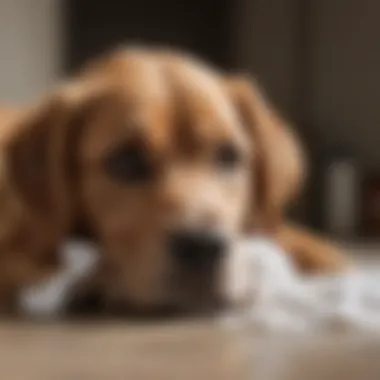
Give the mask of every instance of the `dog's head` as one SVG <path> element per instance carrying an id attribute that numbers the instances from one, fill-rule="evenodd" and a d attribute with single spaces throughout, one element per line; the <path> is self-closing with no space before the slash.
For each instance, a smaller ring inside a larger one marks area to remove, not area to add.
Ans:
<path id="1" fill-rule="evenodd" d="M 6 144 L 11 182 L 28 208 L 42 220 L 57 226 L 54 237 L 63 237 L 76 222 L 85 223 L 103 250 L 104 292 L 114 300 L 124 300 L 138 307 L 148 307 L 169 303 L 188 309 L 214 305 L 221 297 L 223 267 L 233 243 L 242 232 L 259 228 L 271 231 L 279 223 L 284 205 L 298 189 L 302 170 L 298 146 L 288 130 L 269 108 L 252 82 L 243 78 L 228 77 L 191 58 L 167 52 L 137 50 L 117 53 L 93 65 L 23 118 Z"/>

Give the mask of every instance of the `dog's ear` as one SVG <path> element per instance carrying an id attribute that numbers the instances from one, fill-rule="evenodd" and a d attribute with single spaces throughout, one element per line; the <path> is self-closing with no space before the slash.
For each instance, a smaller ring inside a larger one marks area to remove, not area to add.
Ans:
<path id="1" fill-rule="evenodd" d="M 252 158 L 252 195 L 247 224 L 246 228 L 250 229 L 255 228 L 272 231 L 280 224 L 284 208 L 300 189 L 304 175 L 304 168 L 305 158 L 295 135 L 288 127 L 275 113 L 267 103 L 254 81 L 245 77 L 233 77 L 227 79 L 228 87 L 242 124 L 246 131 L 252 144 L 254 154 Z"/>
<path id="2" fill-rule="evenodd" d="M 78 84 L 72 84 L 63 87 L 43 101 L 35 108 L 27 110 L 8 127 L 4 139 L 4 156 L 7 180 L 8 184 L 20 203 L 25 213 L 31 215 L 36 223 L 60 226 L 60 230 L 68 225 L 71 217 L 71 183 L 73 174 L 73 163 L 76 150 L 76 139 L 79 135 L 83 110 L 89 97 L 88 91 L 82 86 Z"/>

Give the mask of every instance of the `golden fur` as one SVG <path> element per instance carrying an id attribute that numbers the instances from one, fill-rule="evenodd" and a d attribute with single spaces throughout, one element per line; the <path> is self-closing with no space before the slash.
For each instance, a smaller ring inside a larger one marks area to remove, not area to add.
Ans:
<path id="1" fill-rule="evenodd" d="M 246 232 L 262 231 L 276 238 L 304 269 L 324 271 L 342 269 L 344 262 L 338 250 L 298 228 L 288 224 L 284 216 L 286 206 L 298 194 L 303 182 L 305 163 L 300 144 L 291 130 L 269 107 L 254 82 L 246 78 L 227 76 L 189 57 L 172 52 L 134 49 L 114 53 L 89 66 L 81 73 L 41 101 L 37 106 L 16 115 L 8 111 L 0 115 L 2 127 L 0 137 L 1 158 L 0 189 L 0 304 L 9 306 L 13 296 L 21 287 L 38 280 L 60 267 L 55 250 L 76 226 L 84 226 L 99 243 L 102 250 L 102 261 L 98 284 L 107 298 L 128 301 L 140 307 L 159 304 L 169 297 L 166 279 L 174 269 L 165 250 L 166 230 L 179 225 L 194 225 L 198 228 L 218 228 L 233 241 Z M 135 143 L 143 149 L 154 173 L 154 179 L 135 185 L 124 184 L 111 177 L 104 167 L 104 160 L 121 145 Z M 239 167 L 231 174 L 220 173 L 213 162 L 216 149 L 226 142 L 239 152 Z M 191 291 L 185 287 L 170 296 L 178 302 L 191 296 Z"/>

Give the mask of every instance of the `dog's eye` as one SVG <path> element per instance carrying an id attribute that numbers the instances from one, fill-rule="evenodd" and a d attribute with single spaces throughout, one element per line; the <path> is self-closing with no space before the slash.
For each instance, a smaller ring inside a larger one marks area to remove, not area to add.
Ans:
<path id="1" fill-rule="evenodd" d="M 240 154 L 236 147 L 231 144 L 227 143 L 224 143 L 218 147 L 215 153 L 215 159 L 216 163 L 220 168 L 225 169 L 229 169 L 227 170 L 233 169 L 240 163 L 241 159 Z"/>
<path id="2" fill-rule="evenodd" d="M 124 146 L 114 151 L 106 160 L 106 170 L 115 179 L 126 182 L 131 184 L 143 182 L 150 179 L 153 174 L 153 169 L 147 153 L 142 147 L 133 144 Z"/>

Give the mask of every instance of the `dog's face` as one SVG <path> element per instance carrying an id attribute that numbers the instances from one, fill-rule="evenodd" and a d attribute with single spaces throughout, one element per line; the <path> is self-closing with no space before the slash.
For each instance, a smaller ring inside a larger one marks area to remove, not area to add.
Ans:
<path id="1" fill-rule="evenodd" d="M 248 202 L 250 163 L 252 152 L 238 114 L 222 81 L 211 73 L 183 60 L 176 62 L 160 59 L 149 61 L 144 56 L 119 62 L 124 75 L 117 76 L 111 93 L 99 103 L 95 115 L 87 121 L 80 148 L 81 180 L 84 208 L 106 250 L 111 279 L 107 280 L 113 295 L 118 292 L 133 303 L 149 304 L 173 301 L 187 305 L 209 303 L 217 300 L 224 259 L 230 250 L 232 243 L 242 224 Z"/>
<path id="2" fill-rule="evenodd" d="M 164 53 L 128 52 L 102 62 L 87 72 L 78 83 L 98 82 L 96 89 L 80 91 L 69 102 L 61 93 L 60 100 L 66 106 L 58 105 L 60 127 L 51 126 L 57 123 L 57 115 L 44 121 L 51 130 L 60 129 L 59 136 L 54 141 L 65 140 L 70 151 L 70 170 L 76 172 L 71 177 L 67 192 L 75 192 L 75 196 L 67 195 L 67 206 L 75 200 L 75 208 L 67 219 L 74 220 L 78 213 L 88 225 L 103 249 L 102 276 L 102 290 L 109 299 L 116 302 L 126 302 L 138 308 L 149 308 L 164 305 L 173 305 L 185 309 L 202 309 L 214 306 L 224 299 L 223 288 L 224 270 L 235 241 L 249 221 L 263 222 L 267 216 L 272 223 L 284 202 L 298 185 L 299 173 L 298 158 L 291 162 L 294 151 L 292 143 L 279 145 L 273 139 L 281 140 L 281 130 L 262 102 L 244 82 L 232 82 L 199 63 L 179 56 Z M 281 156 L 268 151 L 284 148 Z"/>

